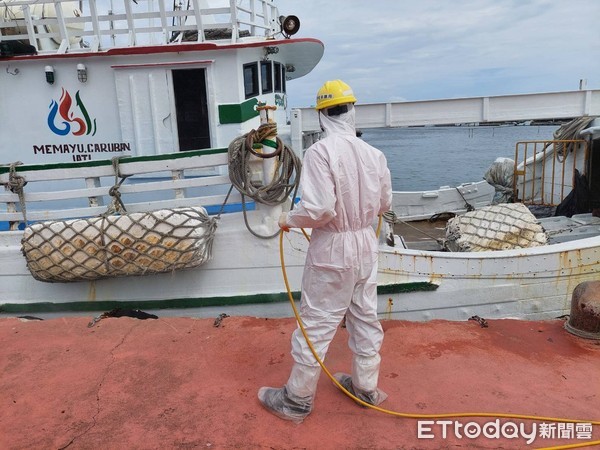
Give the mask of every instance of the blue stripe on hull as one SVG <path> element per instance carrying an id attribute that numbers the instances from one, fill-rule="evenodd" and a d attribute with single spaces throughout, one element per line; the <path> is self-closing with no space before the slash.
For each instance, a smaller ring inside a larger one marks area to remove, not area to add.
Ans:
<path id="1" fill-rule="evenodd" d="M 222 213 L 234 213 L 241 212 L 243 209 L 241 203 L 234 203 L 225 205 Z M 215 215 L 219 213 L 221 209 L 222 205 L 210 205 L 205 207 L 209 215 Z M 9 231 L 10 227 L 9 222 L 4 221 L 0 221 L 0 232 L 5 231 Z M 246 211 L 252 211 L 256 209 L 255 202 L 247 202 L 245 207 Z M 20 223 L 18 229 L 22 230 L 26 229 L 24 223 Z"/>

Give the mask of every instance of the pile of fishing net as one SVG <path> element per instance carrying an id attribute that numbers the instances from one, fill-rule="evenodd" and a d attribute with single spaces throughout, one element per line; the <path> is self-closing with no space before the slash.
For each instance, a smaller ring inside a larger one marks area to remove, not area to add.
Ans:
<path id="1" fill-rule="evenodd" d="M 180 269 L 195 267 L 205 263 L 212 258 L 212 245 L 217 224 L 216 219 L 210 217 L 202 206 L 161 210 L 143 213 L 130 213 L 85 219 L 42 222 L 26 227 L 22 240 L 22 251 L 26 259 L 27 266 L 34 278 L 49 282 L 65 282 L 168 272 Z"/>
<path id="2" fill-rule="evenodd" d="M 487 206 L 449 220 L 446 226 L 446 235 L 445 246 L 449 251 L 468 252 L 498 250 L 503 250 L 541 246 L 547 244 L 547 236 L 544 230 L 535 217 L 525 205 L 518 203 Z"/>

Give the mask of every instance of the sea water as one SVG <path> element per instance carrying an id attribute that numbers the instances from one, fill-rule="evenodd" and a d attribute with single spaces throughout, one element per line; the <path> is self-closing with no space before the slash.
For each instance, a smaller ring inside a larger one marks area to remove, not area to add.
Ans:
<path id="1" fill-rule="evenodd" d="M 456 186 L 462 183 L 481 181 L 486 171 L 498 157 L 515 158 L 515 144 L 520 141 L 551 140 L 558 126 L 525 125 L 509 126 L 479 126 L 392 128 L 362 129 L 362 139 L 382 151 L 386 155 L 392 176 L 393 189 L 397 191 L 416 191 L 437 189 L 442 186 Z"/>

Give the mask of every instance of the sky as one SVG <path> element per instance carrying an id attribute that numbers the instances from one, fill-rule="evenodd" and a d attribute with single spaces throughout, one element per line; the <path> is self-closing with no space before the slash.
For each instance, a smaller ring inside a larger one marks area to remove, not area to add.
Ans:
<path id="1" fill-rule="evenodd" d="M 369 1 L 347 0 L 274 0 L 281 15 L 297 15 L 302 26 L 294 37 L 310 37 L 320 39 L 326 48 L 323 58 L 311 73 L 288 83 L 288 104 L 293 107 L 313 106 L 316 92 L 326 80 L 342 79 L 352 87 L 359 103 L 424 100 L 579 90 L 581 78 L 586 80 L 587 89 L 600 89 L 600 0 L 373 0 Z"/>

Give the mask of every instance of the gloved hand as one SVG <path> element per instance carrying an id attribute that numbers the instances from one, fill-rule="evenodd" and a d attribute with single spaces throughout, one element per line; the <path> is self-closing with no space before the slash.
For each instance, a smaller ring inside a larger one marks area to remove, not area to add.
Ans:
<path id="1" fill-rule="evenodd" d="M 285 232 L 289 232 L 289 228 L 287 224 L 287 214 L 286 212 L 282 212 L 279 218 L 278 224 L 281 230 L 282 230 Z"/>

